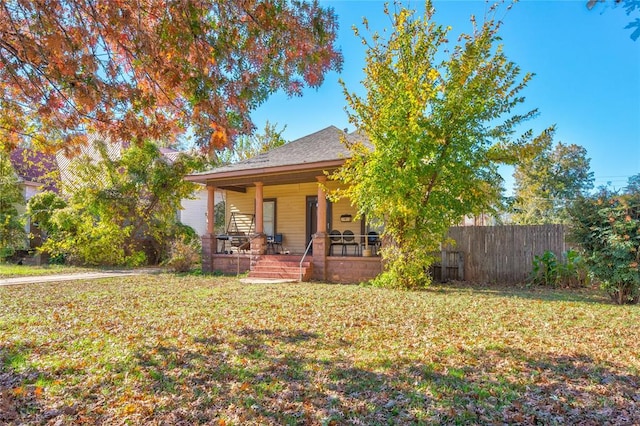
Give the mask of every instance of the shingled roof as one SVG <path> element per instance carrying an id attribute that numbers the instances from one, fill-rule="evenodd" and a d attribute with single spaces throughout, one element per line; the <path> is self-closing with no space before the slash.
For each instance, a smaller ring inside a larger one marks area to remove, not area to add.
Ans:
<path id="1" fill-rule="evenodd" d="M 294 182 L 306 179 L 301 176 L 306 171 L 306 178 L 312 174 L 338 167 L 350 156 L 350 152 L 342 143 L 342 137 L 351 140 L 355 138 L 355 134 L 349 134 L 332 125 L 323 129 L 256 156 L 243 161 L 190 175 L 187 179 L 197 182 L 219 183 L 233 185 L 241 181 L 247 181 L 251 177 L 261 177 L 288 174 Z"/>

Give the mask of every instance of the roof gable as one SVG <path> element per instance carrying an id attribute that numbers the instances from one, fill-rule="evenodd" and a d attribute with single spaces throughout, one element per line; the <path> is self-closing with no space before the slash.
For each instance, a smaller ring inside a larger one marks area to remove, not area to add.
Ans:
<path id="1" fill-rule="evenodd" d="M 237 174 L 248 175 L 253 171 L 257 174 L 264 173 L 273 170 L 313 168 L 315 164 L 332 163 L 341 163 L 352 155 L 342 142 L 342 138 L 352 139 L 356 136 L 347 133 L 334 126 L 330 126 L 316 132 L 285 144 L 269 151 L 243 161 L 191 175 L 190 180 L 203 181 L 207 179 L 214 179 L 219 176 L 227 176 Z"/>

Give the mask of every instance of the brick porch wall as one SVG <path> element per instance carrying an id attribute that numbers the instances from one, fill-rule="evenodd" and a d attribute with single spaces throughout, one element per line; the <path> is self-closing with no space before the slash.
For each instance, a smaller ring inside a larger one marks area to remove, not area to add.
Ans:
<path id="1" fill-rule="evenodd" d="M 326 281 L 327 279 L 326 271 L 327 235 L 325 234 L 318 233 L 314 235 L 313 242 L 313 253 L 310 257 L 313 265 L 312 274 L 312 279 L 318 281 Z"/>
<path id="2" fill-rule="evenodd" d="M 234 274 L 238 273 L 238 261 L 239 263 L 239 272 L 240 274 L 248 272 L 250 268 L 251 257 L 247 254 L 240 254 L 239 256 L 235 254 L 215 254 L 212 258 L 212 265 L 213 269 L 209 272 L 215 272 L 219 271 L 225 274 Z"/>
<path id="3" fill-rule="evenodd" d="M 326 258 L 326 281 L 336 283 L 360 283 L 374 278 L 382 272 L 382 263 L 380 257 L 338 257 L 334 256 Z"/>
<path id="4" fill-rule="evenodd" d="M 206 234 L 201 237 L 201 241 L 202 251 L 201 255 L 202 263 L 202 271 L 206 273 L 210 273 L 214 271 L 213 266 L 212 259 L 215 249 L 217 241 L 214 235 Z"/>
<path id="5" fill-rule="evenodd" d="M 202 269 L 204 273 L 221 272 L 227 274 L 236 274 L 237 272 L 244 273 L 250 270 L 250 266 L 251 256 L 247 254 L 240 254 L 240 257 L 236 254 L 215 254 L 217 242 L 215 235 L 204 235 L 202 238 Z"/>

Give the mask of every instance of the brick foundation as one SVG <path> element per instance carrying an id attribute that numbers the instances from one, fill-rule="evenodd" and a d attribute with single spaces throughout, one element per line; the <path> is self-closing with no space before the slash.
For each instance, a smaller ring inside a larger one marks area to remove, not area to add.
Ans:
<path id="1" fill-rule="evenodd" d="M 215 254 L 212 258 L 212 272 L 220 272 L 232 275 L 238 273 L 242 274 L 248 272 L 250 269 L 250 256 L 246 254 Z"/>
<path id="2" fill-rule="evenodd" d="M 326 281 L 327 279 L 326 271 L 327 251 L 327 235 L 323 233 L 319 233 L 314 235 L 312 248 L 313 250 L 313 272 L 312 279 L 319 281 Z"/>
<path id="3" fill-rule="evenodd" d="M 360 283 L 374 278 L 382 272 L 382 260 L 378 257 L 327 257 L 326 266 L 326 281 L 337 283 Z"/>
<path id="4" fill-rule="evenodd" d="M 206 273 L 210 273 L 214 271 L 213 267 L 212 258 L 214 254 L 217 242 L 215 235 L 210 234 L 206 234 L 201 237 L 202 255 L 202 271 Z"/>

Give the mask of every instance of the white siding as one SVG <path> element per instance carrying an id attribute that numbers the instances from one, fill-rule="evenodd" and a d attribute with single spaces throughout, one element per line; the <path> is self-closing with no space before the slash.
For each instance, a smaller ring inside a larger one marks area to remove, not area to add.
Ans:
<path id="1" fill-rule="evenodd" d="M 191 227 L 201 236 L 207 233 L 207 219 L 206 215 L 207 207 L 207 190 L 204 186 L 195 193 L 195 199 L 183 199 L 181 202 L 182 209 L 179 213 L 179 218 L 180 222 Z M 216 191 L 215 198 L 215 202 L 216 204 L 223 200 L 223 196 L 220 191 Z"/>

